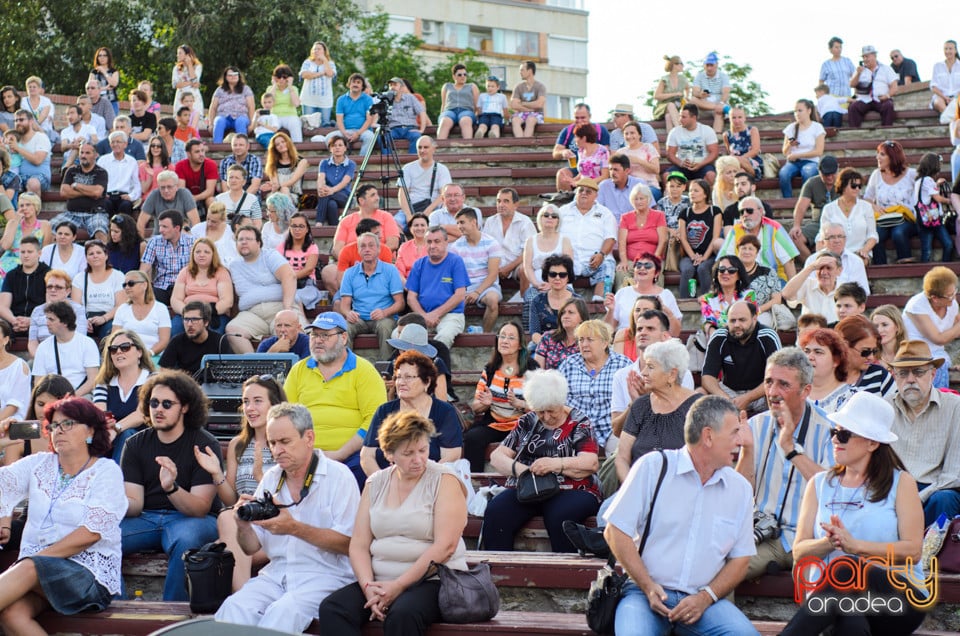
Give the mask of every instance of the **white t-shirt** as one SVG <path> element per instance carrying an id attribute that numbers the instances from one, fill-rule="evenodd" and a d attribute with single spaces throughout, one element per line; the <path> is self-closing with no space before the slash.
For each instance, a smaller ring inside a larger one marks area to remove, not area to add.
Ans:
<path id="1" fill-rule="evenodd" d="M 841 107 L 840 100 L 835 96 L 830 94 L 826 94 L 818 98 L 817 103 L 817 111 L 821 117 L 825 114 L 833 112 L 843 113 L 845 112 Z"/>
<path id="2" fill-rule="evenodd" d="M 63 270 L 69 275 L 71 280 L 78 274 L 84 271 L 86 267 L 85 252 L 81 246 L 74 244 L 71 256 L 65 263 L 60 252 L 55 243 L 42 247 L 40 261 L 55 269 Z"/>
<path id="3" fill-rule="evenodd" d="M 72 279 L 72 286 L 80 290 L 81 296 L 80 302 L 85 305 L 88 317 L 91 312 L 110 312 L 116 304 L 116 293 L 122 291 L 125 277 L 123 273 L 115 269 L 111 269 L 107 279 L 103 282 L 97 283 L 88 277 L 86 272 L 79 273 Z"/>
<path id="4" fill-rule="evenodd" d="M 90 143 L 94 138 L 98 139 L 96 130 L 92 125 L 81 123 L 79 131 L 76 131 L 73 126 L 68 126 L 62 130 L 60 134 L 61 140 L 61 145 L 66 145 L 71 143 L 77 139 L 81 138 Z"/>
<path id="5" fill-rule="evenodd" d="M 221 263 L 224 267 L 229 267 L 230 263 L 239 258 L 234 237 L 231 231 L 226 230 L 214 244 Z M 207 222 L 205 221 L 192 227 L 189 234 L 195 239 L 206 237 Z M 264 249 L 266 249 L 266 241 L 264 236 Z"/>
<path id="6" fill-rule="evenodd" d="M 628 327 L 630 323 L 630 315 L 636 301 L 641 295 L 630 285 L 619 290 L 615 296 L 614 318 L 617 323 L 617 329 Z M 658 295 L 665 312 L 670 316 L 675 317 L 678 321 L 682 321 L 682 313 L 672 292 L 668 289 L 664 288 Z"/>
<path id="7" fill-rule="evenodd" d="M 784 135 L 785 139 L 795 138 L 798 144 L 792 147 L 792 152 L 796 152 L 803 153 L 815 150 L 817 139 L 821 136 L 825 135 L 825 130 L 819 122 L 811 122 L 809 126 L 805 129 L 798 131 L 799 125 L 795 122 L 786 126 L 782 131 Z M 806 157 L 805 160 L 814 161 L 819 163 L 820 157 Z"/>
<path id="8" fill-rule="evenodd" d="M 708 155 L 707 146 L 719 143 L 717 136 L 713 129 L 698 122 L 695 129 L 691 131 L 681 126 L 676 126 L 670 132 L 667 138 L 667 148 L 676 147 L 678 161 L 690 160 L 696 163 L 700 162 Z"/>
<path id="9" fill-rule="evenodd" d="M 855 92 L 855 98 L 859 101 L 867 103 L 878 100 L 881 95 L 889 95 L 889 87 L 898 83 L 899 79 L 898 75 L 888 66 L 883 64 L 879 64 L 875 71 L 871 71 L 865 67 L 860 67 L 860 71 L 858 83 L 870 83 L 872 78 L 872 89 L 869 93 L 863 94 Z"/>
<path id="10" fill-rule="evenodd" d="M 48 374 L 57 373 L 65 377 L 75 388 L 87 381 L 87 368 L 98 368 L 100 364 L 100 355 L 96 344 L 90 337 L 76 332 L 70 342 L 56 342 L 56 352 L 54 348 L 55 338 L 51 337 L 41 342 L 38 346 L 34 361 L 32 373 L 34 377 L 41 377 Z M 59 354 L 60 367 L 59 372 L 57 366 L 57 354 Z"/>
<path id="11" fill-rule="evenodd" d="M 928 316 L 936 329 L 942 332 L 952 327 L 960 309 L 956 300 L 950 304 L 943 318 L 939 317 L 933 310 L 926 295 L 922 292 L 910 298 L 904 308 L 902 315 L 906 331 L 907 339 L 924 341 L 930 346 L 932 358 L 944 358 L 949 366 L 951 362 L 951 358 L 944 346 L 933 343 L 923 336 L 911 317 L 911 314 Z"/>
<path id="12" fill-rule="evenodd" d="M 145 346 L 149 349 L 156 345 L 159 340 L 159 329 L 165 327 L 169 329 L 171 325 L 168 307 L 161 302 L 155 301 L 153 306 L 147 316 L 142 320 L 137 320 L 133 313 L 132 304 L 126 303 L 117 309 L 113 323 L 114 329 L 120 328 L 134 331 L 139 335 Z"/>

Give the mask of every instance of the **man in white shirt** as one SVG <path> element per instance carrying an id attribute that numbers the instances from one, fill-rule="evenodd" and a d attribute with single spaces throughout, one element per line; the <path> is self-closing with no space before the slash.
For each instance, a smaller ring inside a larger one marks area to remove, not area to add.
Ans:
<path id="1" fill-rule="evenodd" d="M 759 634 L 749 620 L 726 597 L 744 577 L 750 557 L 756 553 L 753 537 L 753 497 L 749 483 L 731 467 L 732 458 L 738 453 L 741 442 L 741 428 L 745 426 L 732 404 L 723 397 L 709 396 L 696 401 L 688 413 L 684 427 L 685 447 L 646 455 L 634 464 L 606 516 L 605 538 L 622 567 L 629 575 L 616 615 L 616 634 L 666 634 L 675 623 L 689 627 L 691 632 L 738 635 Z"/>
<path id="2" fill-rule="evenodd" d="M 46 304 L 44 308 L 46 324 L 51 336 L 40 343 L 37 348 L 32 371 L 32 375 L 36 378 L 53 373 L 64 376 L 75 388 L 74 395 L 85 396 L 93 391 L 95 384 L 95 379 L 100 367 L 100 356 L 96 343 L 83 333 L 77 333 L 77 315 L 69 302 L 61 301 Z"/>
<path id="3" fill-rule="evenodd" d="M 848 110 L 848 123 L 850 127 L 860 127 L 867 112 L 875 111 L 880 114 L 882 126 L 892 126 L 895 118 L 895 110 L 892 97 L 896 95 L 899 77 L 890 67 L 877 61 L 877 49 L 872 45 L 865 45 L 862 49 L 863 60 L 850 77 L 850 86 L 854 88 L 855 98 L 850 104 Z"/>
<path id="4" fill-rule="evenodd" d="M 401 188 L 398 193 L 398 204 L 401 210 L 394 215 L 397 225 L 405 231 L 414 212 L 419 212 L 429 216 L 442 202 L 442 188 L 451 182 L 451 176 L 448 167 L 434 160 L 435 144 L 432 138 L 424 135 L 417 140 L 416 147 L 418 159 L 403 166 L 403 181 L 406 187 L 406 192 Z"/>
<path id="5" fill-rule="evenodd" d="M 68 126 L 63 129 L 60 134 L 61 138 L 60 143 L 64 155 L 62 167 L 64 170 L 76 161 L 80 145 L 85 141 L 95 145 L 98 140 L 96 130 L 90 125 L 82 122 L 82 111 L 78 105 L 69 105 L 67 109 Z"/>
<path id="6" fill-rule="evenodd" d="M 108 183 L 106 197 L 104 204 L 106 212 L 110 215 L 121 213 L 133 216 L 133 206 L 141 197 L 141 187 L 139 179 L 139 166 L 137 160 L 125 153 L 128 142 L 128 135 L 122 131 L 114 131 L 109 136 L 111 153 L 101 156 L 97 161 L 97 165 L 104 169 L 108 175 Z"/>
<path id="7" fill-rule="evenodd" d="M 483 225 L 483 233 L 497 241 L 501 249 L 501 261 L 499 272 L 500 278 L 519 279 L 522 293 L 529 284 L 523 273 L 522 260 L 523 249 L 528 238 L 534 236 L 537 232 L 535 225 L 527 215 L 517 212 L 520 196 L 514 188 L 502 188 L 497 194 L 496 204 L 498 213 L 487 218 Z"/>
<path id="8" fill-rule="evenodd" d="M 593 302 L 603 302 L 605 278 L 613 279 L 615 265 L 612 253 L 617 235 L 617 225 L 613 214 L 605 207 L 597 203 L 599 186 L 595 180 L 590 178 L 582 178 L 577 181 L 574 201 L 560 208 L 561 222 L 561 234 L 568 237 L 572 244 L 574 252 L 573 257 L 576 276 L 588 276 L 594 288 Z"/>
<path id="9" fill-rule="evenodd" d="M 667 139 L 667 159 L 676 167 L 670 167 L 667 172 L 678 170 L 689 180 L 704 178 L 712 186 L 716 179 L 716 170 L 713 163 L 719 155 L 719 146 L 716 132 L 708 126 L 698 123 L 699 109 L 694 103 L 688 103 L 681 108 L 680 125 L 669 132 Z"/>
<path id="10" fill-rule="evenodd" d="M 259 573 L 225 601 L 215 615 L 215 620 L 290 633 L 300 633 L 313 621 L 320 602 L 332 592 L 353 582 L 355 578 L 347 553 L 360 498 L 352 473 L 344 464 L 328 459 L 322 451 L 315 451 L 313 423 L 309 410 L 301 404 L 282 403 L 270 408 L 267 423 L 267 442 L 278 463 L 265 473 L 254 496 L 258 501 L 271 494 L 275 503 L 284 506 L 276 516 L 250 518 L 243 507 L 252 498 L 244 496 L 234 511 L 239 546 L 248 556 L 263 550 L 270 562 Z"/>

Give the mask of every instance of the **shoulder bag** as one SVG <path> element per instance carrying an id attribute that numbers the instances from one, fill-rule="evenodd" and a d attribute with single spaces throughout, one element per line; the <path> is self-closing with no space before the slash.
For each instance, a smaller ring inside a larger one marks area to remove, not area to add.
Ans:
<path id="1" fill-rule="evenodd" d="M 552 472 L 541 475 L 537 475 L 528 470 L 518 476 L 516 470 L 517 460 L 515 456 L 511 469 L 516 482 L 516 498 L 521 503 L 534 503 L 546 501 L 560 492 L 560 483 L 558 475 Z M 532 429 L 518 448 L 517 457 L 530 440 L 536 429 Z"/>
<path id="2" fill-rule="evenodd" d="M 454 570 L 442 564 L 431 562 L 431 566 L 435 567 L 440 580 L 440 589 L 438 595 L 438 603 L 441 616 L 444 622 L 460 624 L 489 621 L 500 611 L 500 597 L 491 575 L 488 563 L 484 562 L 478 563 L 466 570 Z"/>
<path id="3" fill-rule="evenodd" d="M 629 578 L 627 572 L 619 573 L 615 570 L 616 562 L 615 556 L 611 554 L 605 567 L 598 572 L 597 580 L 592 583 L 587 598 L 587 607 L 586 614 L 588 627 L 597 634 L 606 635 L 613 635 L 614 631 L 616 610 L 622 596 L 623 587 Z M 664 450 L 660 449 L 662 464 L 649 509 L 638 551 L 642 556 L 649 533 L 654 508 L 667 468 L 667 459 Z"/>

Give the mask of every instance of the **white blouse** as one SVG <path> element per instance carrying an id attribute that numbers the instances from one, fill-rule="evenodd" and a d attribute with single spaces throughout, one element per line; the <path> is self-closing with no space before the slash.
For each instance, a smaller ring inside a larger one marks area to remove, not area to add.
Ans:
<path id="1" fill-rule="evenodd" d="M 825 227 L 833 224 L 843 226 L 846 236 L 846 249 L 855 252 L 861 249 L 868 239 L 879 240 L 874 212 L 872 206 L 862 199 L 858 199 L 848 216 L 844 214 L 839 205 L 838 199 L 826 205 L 821 212 L 820 229 L 816 237 L 816 241 L 823 240 Z"/>

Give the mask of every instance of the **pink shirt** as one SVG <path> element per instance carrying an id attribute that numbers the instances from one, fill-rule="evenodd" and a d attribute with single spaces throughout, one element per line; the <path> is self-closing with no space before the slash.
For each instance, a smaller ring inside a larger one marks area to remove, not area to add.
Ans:
<path id="1" fill-rule="evenodd" d="M 196 301 L 208 303 L 215 303 L 219 301 L 219 295 L 217 289 L 218 284 L 222 282 L 230 284 L 231 279 L 227 268 L 221 267 L 216 273 L 213 279 L 208 279 L 202 283 L 198 283 L 197 279 L 190 276 L 188 268 L 184 267 L 178 275 L 176 283 L 184 285 L 185 302 L 189 302 Z"/>
<path id="2" fill-rule="evenodd" d="M 399 247 L 395 264 L 401 274 L 404 278 L 408 277 L 414 263 L 418 259 L 426 255 L 426 244 L 420 249 L 412 239 L 405 242 Z"/>
<path id="3" fill-rule="evenodd" d="M 621 216 L 619 229 L 627 231 L 626 252 L 628 258 L 631 262 L 645 252 L 655 254 L 659 241 L 657 227 L 666 226 L 665 215 L 660 210 L 650 209 L 647 214 L 647 220 L 642 228 L 637 227 L 636 218 L 634 211 L 625 213 Z"/>

